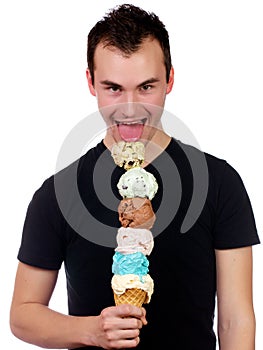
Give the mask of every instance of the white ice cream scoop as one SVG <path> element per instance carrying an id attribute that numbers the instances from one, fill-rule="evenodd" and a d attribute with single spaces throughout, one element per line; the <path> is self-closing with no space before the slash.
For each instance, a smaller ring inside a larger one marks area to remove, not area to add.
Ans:
<path id="1" fill-rule="evenodd" d="M 152 251 L 154 245 L 154 241 L 153 236 L 150 230 L 146 229 L 133 228 L 129 228 L 120 227 L 118 231 L 116 238 L 117 242 L 117 248 L 114 250 L 124 254 L 132 254 L 137 252 L 141 252 L 145 255 L 149 255 Z"/>
<path id="2" fill-rule="evenodd" d="M 155 195 L 158 189 L 158 185 L 155 177 L 144 169 L 140 167 L 136 167 L 128 170 L 122 175 L 117 185 L 119 192 L 123 198 L 145 197 L 151 200 Z"/>

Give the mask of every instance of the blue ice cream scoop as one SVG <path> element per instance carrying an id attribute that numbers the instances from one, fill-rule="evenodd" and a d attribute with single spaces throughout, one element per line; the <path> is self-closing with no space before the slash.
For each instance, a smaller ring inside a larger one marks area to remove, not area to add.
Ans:
<path id="1" fill-rule="evenodd" d="M 139 275 L 140 277 L 144 275 L 148 274 L 149 268 L 148 270 L 149 262 L 147 258 L 143 253 L 139 252 L 134 253 L 130 254 L 122 254 L 116 251 L 113 257 L 112 272 L 119 275 L 132 274 Z"/>

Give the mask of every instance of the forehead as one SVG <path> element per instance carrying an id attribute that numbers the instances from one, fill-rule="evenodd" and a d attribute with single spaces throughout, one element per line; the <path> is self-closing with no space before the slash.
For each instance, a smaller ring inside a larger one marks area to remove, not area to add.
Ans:
<path id="1" fill-rule="evenodd" d="M 145 75 L 147 80 L 150 77 L 147 75 L 165 74 L 165 68 L 163 52 L 159 43 L 156 39 L 151 39 L 149 38 L 144 40 L 142 44 L 138 50 L 130 55 L 126 55 L 120 50 L 112 46 L 105 46 L 101 43 L 96 47 L 94 58 L 94 74 L 99 76 L 108 75 L 103 77 L 114 81 L 114 76 L 130 76 L 139 74 L 141 75 Z"/>

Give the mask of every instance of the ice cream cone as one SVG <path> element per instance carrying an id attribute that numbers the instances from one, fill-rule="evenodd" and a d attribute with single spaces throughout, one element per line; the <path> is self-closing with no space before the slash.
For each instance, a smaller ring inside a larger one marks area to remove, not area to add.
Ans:
<path id="1" fill-rule="evenodd" d="M 125 304 L 129 304 L 134 305 L 140 307 L 145 303 L 147 302 L 147 292 L 142 289 L 134 288 L 130 288 L 132 289 L 126 289 L 125 293 L 121 294 L 118 294 L 114 293 L 114 297 L 115 303 L 116 305 Z"/>
<path id="2" fill-rule="evenodd" d="M 134 305 L 138 307 L 150 302 L 153 291 L 153 281 L 151 277 L 148 273 L 148 268 L 149 262 L 146 256 L 151 253 L 153 246 L 153 236 L 150 230 L 156 219 L 151 202 L 158 189 L 158 184 L 153 174 L 143 169 L 142 165 L 144 161 L 145 149 L 143 142 L 128 142 L 123 136 L 123 140 L 113 146 L 111 154 L 116 165 L 123 167 L 126 171 L 120 178 L 117 187 L 121 196 L 123 198 L 118 207 L 119 220 L 122 227 L 118 229 L 117 240 L 117 245 L 113 259 L 112 270 L 113 274 L 111 284 L 114 295 L 115 305 L 126 304 Z M 122 136 L 132 131 L 138 133 L 138 129 L 143 128 L 143 125 L 120 125 Z"/>

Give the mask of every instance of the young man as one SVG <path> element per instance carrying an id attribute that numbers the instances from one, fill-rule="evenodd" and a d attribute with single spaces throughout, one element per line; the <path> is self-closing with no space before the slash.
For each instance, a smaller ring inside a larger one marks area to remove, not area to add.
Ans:
<path id="1" fill-rule="evenodd" d="M 47 179 L 35 194 L 29 206 L 24 227 L 22 241 L 18 256 L 19 262 L 10 316 L 12 332 L 24 341 L 46 348 L 85 348 L 124 349 L 136 347 L 140 349 L 160 349 L 211 350 L 216 348 L 216 336 L 213 330 L 213 321 L 216 295 L 218 307 L 218 339 L 221 350 L 253 350 L 255 341 L 255 320 L 252 298 L 252 245 L 259 243 L 250 202 L 238 173 L 225 161 L 204 153 L 208 178 L 206 197 L 200 214 L 185 234 L 181 234 L 181 227 L 192 199 L 195 177 L 192 165 L 187 154 L 193 154 L 195 159 L 201 159 L 201 152 L 169 136 L 161 127 L 161 118 L 166 96 L 172 89 L 174 77 L 170 54 L 168 34 L 164 26 L 156 16 L 131 5 L 122 5 L 111 11 L 89 33 L 87 78 L 90 91 L 97 99 L 99 108 L 108 127 L 104 140 L 80 158 L 77 162 L 60 172 L 58 186 L 54 175 Z M 142 309 L 131 305 L 115 306 L 111 286 L 113 248 L 88 239 L 90 234 L 100 237 L 109 235 L 110 226 L 116 231 L 119 226 L 118 213 L 103 205 L 97 195 L 94 184 L 100 176 L 102 185 L 106 178 L 111 180 L 108 193 L 114 203 L 121 198 L 117 190 L 117 183 L 124 169 L 112 165 L 111 146 L 119 140 L 142 140 L 146 149 L 146 162 L 143 166 L 156 177 L 159 186 L 158 191 L 152 202 L 157 218 L 156 222 L 164 220 L 161 209 L 163 200 L 167 209 L 172 208 L 174 214 L 162 231 L 155 234 L 154 248 L 150 257 L 150 272 L 154 282 L 154 291 L 151 302 Z M 69 315 L 64 315 L 50 309 L 48 305 L 56 284 L 58 273 L 63 261 L 66 269 Z M 79 214 L 72 187 L 76 179 L 80 197 L 95 221 L 85 222 L 86 236 L 81 231 L 83 217 Z M 178 186 L 177 181 L 181 183 L 181 194 L 177 209 L 170 195 Z M 70 221 L 77 216 L 79 231 Z M 102 157 L 104 162 L 100 171 L 96 168 Z M 68 175 L 75 166 L 78 170 Z M 59 197 L 62 192 L 65 196 L 62 201 Z"/>

